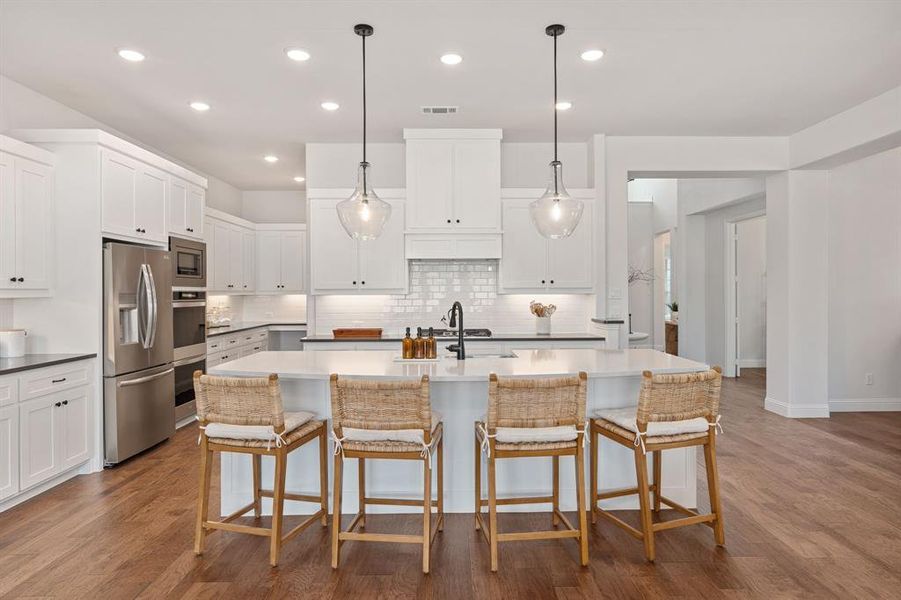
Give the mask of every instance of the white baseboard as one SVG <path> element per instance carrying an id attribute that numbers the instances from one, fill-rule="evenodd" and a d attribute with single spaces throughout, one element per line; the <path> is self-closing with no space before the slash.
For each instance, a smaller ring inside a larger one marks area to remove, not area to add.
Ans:
<path id="1" fill-rule="evenodd" d="M 745 359 L 739 359 L 739 366 L 742 368 L 766 368 L 766 358 L 747 358 Z"/>
<path id="2" fill-rule="evenodd" d="M 901 398 L 843 398 L 839 399 L 829 399 L 829 409 L 834 412 L 878 412 L 901 411 Z"/>
<path id="3" fill-rule="evenodd" d="M 25 491 L 12 496 L 4 501 L 0 502 L 0 513 L 45 492 L 58 485 L 72 478 L 82 474 L 87 463 L 72 468 L 45 481 Z"/>
<path id="4" fill-rule="evenodd" d="M 765 399 L 765 409 L 771 412 L 790 418 L 828 418 L 830 415 L 830 405 L 814 405 L 792 406 L 767 396 Z"/>

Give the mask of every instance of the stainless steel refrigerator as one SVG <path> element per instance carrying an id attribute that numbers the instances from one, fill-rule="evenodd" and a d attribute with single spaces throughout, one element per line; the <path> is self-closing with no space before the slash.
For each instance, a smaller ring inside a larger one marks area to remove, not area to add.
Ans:
<path id="1" fill-rule="evenodd" d="M 112 242 L 103 245 L 104 269 L 104 430 L 105 462 L 110 465 L 118 463 L 170 437 L 175 432 L 175 417 L 172 312 L 172 279 L 170 255 L 168 251 Z"/>

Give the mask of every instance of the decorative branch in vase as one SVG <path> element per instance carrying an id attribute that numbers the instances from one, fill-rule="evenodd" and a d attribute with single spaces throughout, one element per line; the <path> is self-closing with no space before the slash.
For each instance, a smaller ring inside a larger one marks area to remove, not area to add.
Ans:
<path id="1" fill-rule="evenodd" d="M 628 284 L 631 285 L 636 282 L 642 282 L 649 283 L 654 280 L 653 269 L 640 269 L 629 264 L 628 271 Z"/>

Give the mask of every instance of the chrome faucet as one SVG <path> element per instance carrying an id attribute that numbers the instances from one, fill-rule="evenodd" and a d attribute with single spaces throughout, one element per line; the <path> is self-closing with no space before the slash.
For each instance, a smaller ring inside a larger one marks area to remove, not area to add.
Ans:
<path id="1" fill-rule="evenodd" d="M 463 307 L 459 301 L 455 301 L 448 312 L 449 320 L 449 327 L 453 328 L 457 327 L 457 319 L 459 314 L 459 326 L 457 332 L 458 342 L 447 346 L 446 349 L 456 353 L 457 360 L 465 360 L 465 350 L 463 337 L 464 333 L 463 320 Z"/>

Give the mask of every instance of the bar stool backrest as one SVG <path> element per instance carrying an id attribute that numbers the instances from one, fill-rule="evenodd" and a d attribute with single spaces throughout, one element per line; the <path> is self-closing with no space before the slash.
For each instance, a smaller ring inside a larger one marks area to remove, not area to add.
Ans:
<path id="1" fill-rule="evenodd" d="M 209 423 L 256 426 L 272 426 L 276 433 L 284 432 L 284 410 L 277 375 L 272 374 L 267 377 L 253 378 L 244 378 L 204 375 L 199 370 L 194 372 L 194 381 L 197 415 L 203 426 Z"/>
<path id="2" fill-rule="evenodd" d="M 579 430 L 584 426 L 586 411 L 586 399 L 587 373 L 581 372 L 573 375 L 535 378 L 508 377 L 491 374 L 489 384 L 489 402 L 487 418 L 487 426 L 492 435 L 497 427 L 528 428 L 551 427 L 573 425 Z"/>
<path id="3" fill-rule="evenodd" d="M 639 431 L 645 431 L 647 423 L 652 422 L 679 421 L 703 417 L 713 424 L 719 414 L 719 407 L 721 387 L 721 369 L 717 366 L 709 370 L 697 373 L 653 374 L 649 371 L 643 371 L 636 418 Z"/>
<path id="4" fill-rule="evenodd" d="M 330 377 L 333 428 L 338 438 L 343 437 L 342 427 L 376 430 L 405 430 L 418 429 L 423 430 L 426 443 L 430 442 L 431 424 L 431 410 L 428 375 L 423 375 L 421 379 L 376 380 L 343 378 L 333 373 Z"/>

